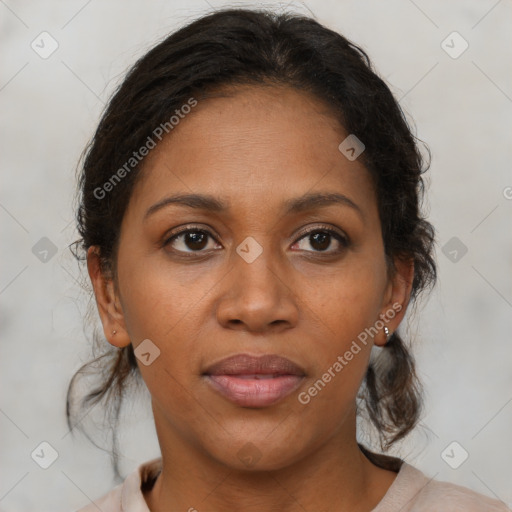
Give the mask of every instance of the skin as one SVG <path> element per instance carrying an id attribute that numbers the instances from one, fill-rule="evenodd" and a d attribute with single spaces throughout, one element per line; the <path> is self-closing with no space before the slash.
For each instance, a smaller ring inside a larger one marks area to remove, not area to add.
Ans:
<path id="1" fill-rule="evenodd" d="M 370 174 L 359 160 L 349 161 L 337 148 L 348 134 L 322 101 L 286 87 L 243 86 L 202 101 L 146 159 L 142 178 L 136 185 L 122 223 L 115 281 L 100 271 L 97 248 L 89 248 L 88 265 L 106 338 L 118 348 L 150 339 L 160 350 L 160 355 L 150 366 L 138 365 L 151 395 L 155 422 L 163 459 L 163 471 L 145 498 L 152 511 L 204 510 L 283 511 L 370 511 L 378 504 L 397 475 L 373 465 L 357 447 L 355 399 L 367 368 L 372 344 L 383 345 L 386 339 L 382 330 L 305 406 L 298 401 L 298 394 L 310 388 L 363 331 L 398 303 L 403 309 L 386 324 L 393 333 L 403 318 L 410 296 L 414 264 L 395 260 L 397 271 L 391 275 L 386 264 L 376 197 Z M 298 390 L 272 406 L 257 409 L 236 406 L 212 389 L 201 375 L 210 364 L 237 353 L 284 355 L 306 370 L 306 376 Z M 209 194 L 229 203 L 229 210 L 217 212 L 171 204 L 144 218 L 149 207 L 175 193 Z M 339 192 L 352 200 L 359 210 L 338 202 L 285 215 L 284 202 L 310 192 Z M 211 232 L 197 255 L 182 236 L 164 245 L 172 229 L 189 225 Z M 327 226 L 349 238 L 347 248 L 332 237 L 326 251 L 301 231 Z M 249 264 L 235 250 L 250 235 L 264 249 L 261 255 Z M 258 453 L 259 459 L 250 469 L 237 454 L 244 447 Z"/>

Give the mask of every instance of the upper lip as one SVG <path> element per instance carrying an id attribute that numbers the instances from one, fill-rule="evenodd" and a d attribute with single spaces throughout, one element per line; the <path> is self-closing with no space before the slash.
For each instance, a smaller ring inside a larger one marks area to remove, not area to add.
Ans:
<path id="1" fill-rule="evenodd" d="M 261 374 L 292 375 L 305 376 L 304 370 L 287 358 L 272 354 L 268 354 L 259 356 L 252 356 L 248 354 L 237 354 L 226 358 L 210 366 L 204 373 L 208 375 L 244 375 Z"/>

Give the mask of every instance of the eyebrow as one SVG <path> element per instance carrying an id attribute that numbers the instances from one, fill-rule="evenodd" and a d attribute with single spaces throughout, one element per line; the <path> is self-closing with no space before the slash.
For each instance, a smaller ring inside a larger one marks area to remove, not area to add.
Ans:
<path id="1" fill-rule="evenodd" d="M 305 211 L 328 206 L 335 204 L 340 204 L 352 208 L 363 218 L 365 218 L 361 209 L 352 199 L 340 193 L 324 192 L 318 192 L 314 193 L 307 193 L 297 198 L 289 199 L 284 202 L 284 214 L 299 213 Z M 228 203 L 220 199 L 210 195 L 194 194 L 176 194 L 178 195 L 169 196 L 151 206 L 147 211 L 144 217 L 144 221 L 150 216 L 168 205 L 175 204 L 195 209 L 205 210 L 211 212 L 223 212 L 229 209 Z"/>

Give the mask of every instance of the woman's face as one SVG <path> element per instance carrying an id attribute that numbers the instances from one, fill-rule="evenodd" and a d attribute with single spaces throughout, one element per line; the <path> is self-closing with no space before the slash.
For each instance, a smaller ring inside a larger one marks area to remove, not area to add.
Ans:
<path id="1" fill-rule="evenodd" d="M 386 341 L 381 322 L 374 339 L 363 333 L 391 310 L 394 318 L 385 324 L 392 333 L 403 315 L 393 304 L 407 304 L 409 288 L 400 273 L 391 280 L 387 271 L 375 192 L 368 172 L 358 159 L 350 161 L 337 147 L 348 136 L 323 103 L 303 93 L 284 87 L 240 87 L 223 96 L 202 100 L 148 156 L 141 180 L 136 185 L 122 224 L 117 263 L 117 296 L 102 317 L 107 337 L 119 347 L 131 342 L 141 358 L 139 368 L 150 392 L 160 442 L 188 448 L 230 467 L 281 468 L 349 434 L 355 437 L 355 399 L 366 370 L 372 344 Z M 263 380 L 238 366 L 238 376 L 207 375 L 211 365 L 236 354 L 281 356 L 294 363 L 297 371 L 276 371 Z M 170 200 L 177 196 L 198 196 L 178 202 Z M 214 384 L 227 386 L 226 395 Z"/>

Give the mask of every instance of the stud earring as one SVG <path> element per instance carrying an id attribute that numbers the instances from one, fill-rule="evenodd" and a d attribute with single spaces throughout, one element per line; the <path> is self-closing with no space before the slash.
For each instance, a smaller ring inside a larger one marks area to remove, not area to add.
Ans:
<path id="1" fill-rule="evenodd" d="M 114 335 L 118 332 L 115 330 L 114 330 L 112 331 L 112 335 Z"/>
<path id="2" fill-rule="evenodd" d="M 391 336 L 390 332 L 387 326 L 384 326 L 384 332 L 386 336 L 386 344 L 387 344 Z"/>

